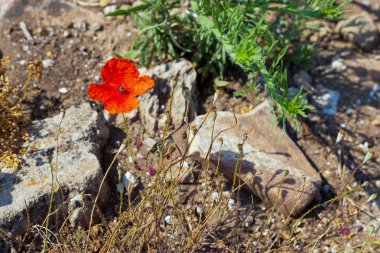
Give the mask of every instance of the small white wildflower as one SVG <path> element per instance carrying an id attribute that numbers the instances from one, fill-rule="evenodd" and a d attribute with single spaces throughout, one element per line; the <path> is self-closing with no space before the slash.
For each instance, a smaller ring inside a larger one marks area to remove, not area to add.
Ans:
<path id="1" fill-rule="evenodd" d="M 172 221 L 172 217 L 169 215 L 164 218 L 164 219 L 167 224 L 170 224 Z"/>
<path id="2" fill-rule="evenodd" d="M 374 154 L 374 152 L 370 151 L 372 152 L 368 152 L 365 157 L 363 161 L 363 164 L 367 162 L 372 159 L 372 158 Z"/>
<path id="3" fill-rule="evenodd" d="M 84 198 L 82 194 L 79 194 L 75 196 L 70 200 L 72 201 L 76 201 L 83 202 Z"/>
<path id="4" fill-rule="evenodd" d="M 372 194 L 368 199 L 367 202 L 370 202 L 378 198 L 376 197 L 378 196 L 377 193 Z"/>
<path id="5" fill-rule="evenodd" d="M 218 192 L 212 192 L 212 194 L 211 194 L 213 202 L 218 202 L 219 200 L 219 196 Z"/>
<path id="6" fill-rule="evenodd" d="M 129 163 L 132 164 L 133 163 L 133 159 L 130 155 L 128 158 Z"/>
<path id="7" fill-rule="evenodd" d="M 232 198 L 230 198 L 228 202 L 228 206 L 231 206 L 235 204 L 235 200 Z"/>
<path id="8" fill-rule="evenodd" d="M 363 143 L 359 144 L 359 148 L 363 150 L 364 151 L 368 151 L 369 145 L 370 144 L 366 141 Z"/>
<path id="9" fill-rule="evenodd" d="M 344 130 L 340 130 L 337 136 L 336 140 L 336 144 L 337 144 L 343 139 L 345 135 L 345 131 Z"/>
<path id="10" fill-rule="evenodd" d="M 199 215 L 201 215 L 203 211 L 201 207 L 197 205 L 196 208 L 196 213 Z"/>
<path id="11" fill-rule="evenodd" d="M 128 171 L 128 172 L 125 173 L 125 176 L 128 181 L 133 184 L 134 184 L 138 181 L 137 180 L 136 176 L 132 173 Z"/>

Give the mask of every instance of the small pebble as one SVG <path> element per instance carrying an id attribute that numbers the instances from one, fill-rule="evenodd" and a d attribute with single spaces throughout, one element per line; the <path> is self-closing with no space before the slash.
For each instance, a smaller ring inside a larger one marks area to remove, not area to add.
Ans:
<path id="1" fill-rule="evenodd" d="M 251 226 L 253 224 L 254 220 L 255 219 L 251 216 L 247 216 L 244 222 L 244 226 L 247 228 Z"/>
<path id="2" fill-rule="evenodd" d="M 83 202 L 84 199 L 82 194 L 79 194 L 75 196 L 70 200 L 72 201 L 76 201 Z"/>
<path id="3" fill-rule="evenodd" d="M 324 192 L 327 192 L 325 193 L 329 192 L 330 188 L 331 188 L 329 184 L 325 184 L 322 188 Z"/>
<path id="4" fill-rule="evenodd" d="M 64 94 L 68 93 L 68 89 L 66 87 L 63 87 L 59 88 L 58 92 L 59 90 L 59 93 Z"/>
<path id="5" fill-rule="evenodd" d="M 48 68 L 52 66 L 53 66 L 54 62 L 52 59 L 46 59 L 42 61 L 43 68 Z"/>
<path id="6" fill-rule="evenodd" d="M 366 152 L 367 150 L 368 152 L 369 145 L 370 144 L 366 141 L 363 143 L 359 144 L 359 148 Z"/>
<path id="7" fill-rule="evenodd" d="M 83 22 L 77 22 L 73 24 L 73 28 L 80 30 L 86 30 L 87 26 L 86 22 L 82 21 Z"/>
<path id="8" fill-rule="evenodd" d="M 333 61 L 331 65 L 331 67 L 334 71 L 339 72 L 345 71 L 347 69 L 347 65 L 345 65 L 343 60 L 342 59 L 338 59 L 338 60 Z"/>
<path id="9" fill-rule="evenodd" d="M 369 95 L 370 95 L 371 98 L 376 98 L 374 99 L 380 98 L 380 85 L 376 84 L 375 84 L 371 90 Z"/>
<path id="10" fill-rule="evenodd" d="M 91 28 L 91 29 L 93 32 L 97 32 L 103 30 L 103 25 L 98 23 L 96 24 L 94 24 Z"/>
<path id="11" fill-rule="evenodd" d="M 83 55 L 88 55 L 88 50 L 86 46 L 81 46 L 80 48 L 80 52 L 81 51 Z"/>
<path id="12" fill-rule="evenodd" d="M 69 30 L 65 30 L 63 33 L 63 35 L 66 39 L 67 38 L 71 36 L 71 32 Z"/>

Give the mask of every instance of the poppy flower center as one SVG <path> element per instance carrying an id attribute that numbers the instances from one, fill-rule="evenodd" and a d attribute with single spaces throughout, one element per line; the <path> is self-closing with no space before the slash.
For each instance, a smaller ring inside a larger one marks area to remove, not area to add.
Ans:
<path id="1" fill-rule="evenodd" d="M 127 95 L 131 92 L 129 90 L 125 88 L 124 88 L 121 84 L 118 88 L 119 93 L 123 95 Z"/>

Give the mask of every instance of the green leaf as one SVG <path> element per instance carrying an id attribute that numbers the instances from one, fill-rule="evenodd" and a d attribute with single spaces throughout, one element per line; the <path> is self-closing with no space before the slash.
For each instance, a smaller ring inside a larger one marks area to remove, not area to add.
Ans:
<path id="1" fill-rule="evenodd" d="M 143 4 L 141 5 L 136 6 L 126 9 L 120 9 L 113 12 L 111 12 L 104 15 L 107 16 L 116 16 L 123 15 L 127 16 L 129 15 L 137 12 L 146 10 L 147 8 L 151 6 L 151 4 Z"/>
<path id="2" fill-rule="evenodd" d="M 372 241 L 374 242 L 369 242 L 369 244 L 374 245 L 380 246 L 380 241 Z"/>
<path id="3" fill-rule="evenodd" d="M 221 78 L 216 78 L 215 80 L 214 78 L 214 83 L 216 87 L 225 87 L 229 85 L 230 83 L 230 82 L 219 79 Z"/>
<path id="4" fill-rule="evenodd" d="M 139 55 L 140 54 L 139 51 L 131 49 L 131 50 L 126 51 L 123 55 L 123 58 L 130 60 L 132 60 L 136 59 Z"/>
<path id="5" fill-rule="evenodd" d="M 247 93 L 245 90 L 237 90 L 233 92 L 233 96 L 236 97 L 245 97 L 243 98 L 247 97 L 248 94 Z"/>
<path id="6" fill-rule="evenodd" d="M 273 67 L 277 66 L 282 59 L 286 53 L 288 49 L 288 45 L 287 44 L 277 56 L 274 60 L 272 65 Z"/>

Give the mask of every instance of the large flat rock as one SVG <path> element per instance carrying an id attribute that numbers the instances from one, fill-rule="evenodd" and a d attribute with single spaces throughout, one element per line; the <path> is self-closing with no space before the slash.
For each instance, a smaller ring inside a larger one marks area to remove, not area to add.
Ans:
<path id="1" fill-rule="evenodd" d="M 243 146 L 244 153 L 241 174 L 237 175 L 246 188 L 264 201 L 276 206 L 283 214 L 295 216 L 307 207 L 320 190 L 321 180 L 317 173 L 297 146 L 281 128 L 273 124 L 270 103 L 266 101 L 258 106 L 253 110 L 245 114 L 237 115 L 237 125 L 233 128 L 220 134 L 223 139 L 223 144 L 216 140 L 213 144 L 211 152 L 211 161 L 216 166 L 219 152 L 221 157 L 219 171 L 232 181 L 236 162 L 239 152 L 238 144 L 243 143 L 243 133 L 247 131 L 248 137 Z M 209 149 L 211 141 L 211 132 L 213 120 L 210 115 L 199 130 L 190 146 L 189 153 L 195 159 L 204 160 Z M 217 112 L 217 118 L 215 124 L 214 136 L 224 129 L 231 128 L 236 123 L 232 112 Z M 199 128 L 205 117 L 203 114 L 195 119 L 194 124 Z M 288 175 L 284 178 L 285 171 L 289 171 Z"/>
<path id="2" fill-rule="evenodd" d="M 1 168 L 0 173 L 0 227 L 14 234 L 22 234 L 27 228 L 27 217 L 31 225 L 42 224 L 48 212 L 49 202 L 52 189 L 54 194 L 53 211 L 59 209 L 60 218 L 68 219 L 72 226 L 86 225 L 87 219 L 93 205 L 92 201 L 99 190 L 103 174 L 102 168 L 99 162 L 100 150 L 108 139 L 109 131 L 105 125 L 103 116 L 92 109 L 87 102 L 78 106 L 74 106 L 54 117 L 39 121 L 34 121 L 29 131 L 30 139 L 24 146 L 28 149 L 20 168 Z M 110 192 L 109 186 L 105 184 L 102 189 L 99 206 L 105 202 Z M 71 199 L 80 194 L 85 195 L 83 203 L 77 203 Z"/>

